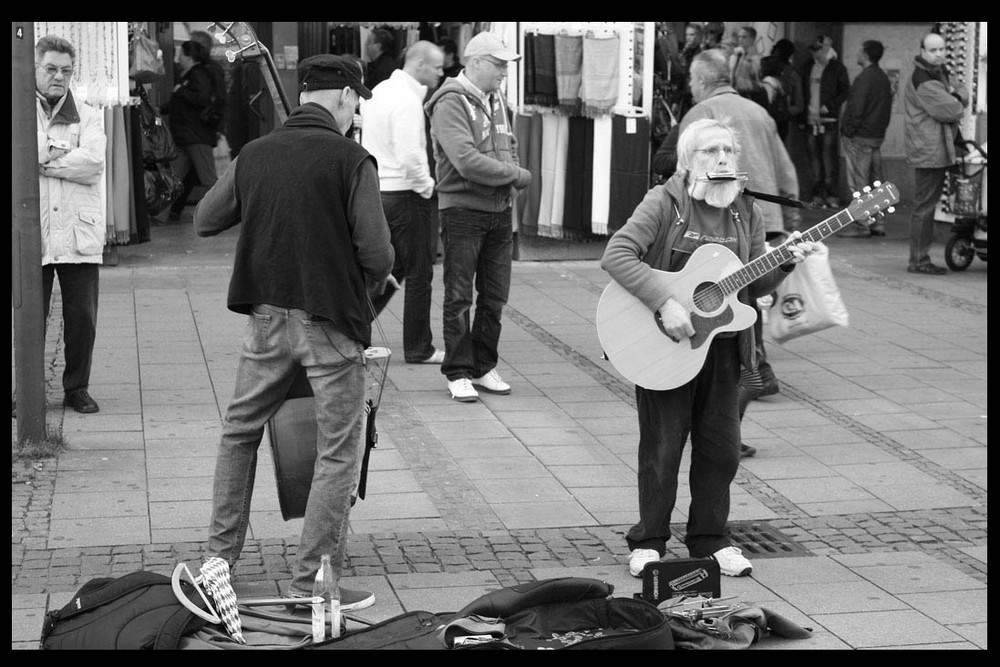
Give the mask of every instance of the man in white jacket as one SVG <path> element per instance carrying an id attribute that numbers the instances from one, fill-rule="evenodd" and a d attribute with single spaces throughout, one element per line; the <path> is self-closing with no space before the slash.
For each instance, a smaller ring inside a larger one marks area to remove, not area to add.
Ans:
<path id="1" fill-rule="evenodd" d="M 54 278 L 58 276 L 61 291 L 65 339 L 64 404 L 81 413 L 96 413 L 100 408 L 88 392 L 96 330 L 99 288 L 99 267 L 102 263 L 106 231 L 101 179 L 105 164 L 106 136 L 101 112 L 75 100 L 69 87 L 74 72 L 75 48 L 67 40 L 50 35 L 41 38 L 35 46 L 37 131 L 43 282 L 44 317 L 47 323 Z"/>
<path id="2" fill-rule="evenodd" d="M 409 363 L 442 363 L 445 351 L 434 348 L 430 323 L 430 309 L 434 259 L 437 247 L 431 206 L 435 183 L 429 169 L 423 104 L 428 88 L 435 88 L 443 74 L 443 52 L 436 44 L 420 40 L 406 50 L 404 68 L 394 70 L 390 77 L 374 87 L 371 99 L 362 103 L 362 144 L 377 161 L 382 202 L 396 255 L 392 274 L 397 282 L 405 282 L 403 329 L 404 360 Z M 383 310 L 395 290 L 390 288 L 372 301 L 377 314 Z"/>

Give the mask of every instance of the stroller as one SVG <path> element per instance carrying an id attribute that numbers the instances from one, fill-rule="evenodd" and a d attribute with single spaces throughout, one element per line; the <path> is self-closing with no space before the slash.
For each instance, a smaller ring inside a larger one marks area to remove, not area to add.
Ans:
<path id="1" fill-rule="evenodd" d="M 983 261 L 987 261 L 987 155 L 985 147 L 967 139 L 957 143 L 963 153 L 949 172 L 949 208 L 954 217 L 951 236 L 945 245 L 945 262 L 952 271 L 961 271 L 967 269 L 977 255 Z"/>

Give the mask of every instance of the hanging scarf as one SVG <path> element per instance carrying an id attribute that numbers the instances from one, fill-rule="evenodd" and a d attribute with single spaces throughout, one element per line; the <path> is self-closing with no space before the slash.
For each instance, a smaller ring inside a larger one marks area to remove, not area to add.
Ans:
<path id="1" fill-rule="evenodd" d="M 619 76 L 619 37 L 596 38 L 588 35 L 584 37 L 580 95 L 583 105 L 583 115 L 593 118 L 610 113 L 618 98 Z"/>
<path id="2" fill-rule="evenodd" d="M 555 51 L 556 79 L 559 110 L 571 115 L 577 114 L 580 104 L 579 94 L 583 54 L 583 38 L 580 34 L 576 36 L 559 34 L 555 38 Z"/>
<path id="3" fill-rule="evenodd" d="M 535 41 L 536 33 L 525 33 L 524 40 L 524 55 L 523 60 L 524 82 L 524 102 L 527 104 L 535 104 L 535 92 L 536 88 L 535 83 Z"/>
<path id="4" fill-rule="evenodd" d="M 555 44 L 554 35 L 537 34 L 535 38 L 534 69 L 535 85 L 535 99 L 534 104 L 552 107 L 556 106 L 558 102 L 556 78 Z"/>

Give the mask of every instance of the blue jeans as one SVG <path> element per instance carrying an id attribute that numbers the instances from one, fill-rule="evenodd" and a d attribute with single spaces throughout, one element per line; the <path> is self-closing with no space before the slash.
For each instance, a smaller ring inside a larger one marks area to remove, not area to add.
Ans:
<path id="1" fill-rule="evenodd" d="M 636 386 L 639 427 L 638 470 L 639 520 L 625 535 L 629 549 L 648 548 L 664 555 L 666 542 L 670 537 L 670 520 L 675 505 L 682 454 L 689 434 L 691 438 L 691 462 L 689 475 L 691 496 L 685 540 L 690 556 L 694 558 L 706 557 L 730 544 L 727 525 L 730 506 L 730 485 L 739 467 L 740 423 L 738 401 L 738 388 L 740 363 L 737 337 L 715 338 L 711 344 L 703 368 L 693 380 L 678 388 L 662 391 L 650 390 Z"/>
<path id="2" fill-rule="evenodd" d="M 395 257 L 392 275 L 405 286 L 403 321 L 403 338 L 404 360 L 409 363 L 418 363 L 430 357 L 435 352 L 430 322 L 430 314 L 434 260 L 437 247 L 437 238 L 431 214 L 431 201 L 412 191 L 381 192 L 383 208 L 389 226 Z M 381 296 L 372 299 L 376 314 L 381 313 L 396 290 L 387 289 Z"/>
<path id="3" fill-rule="evenodd" d="M 915 168 L 915 201 L 910 223 L 909 266 L 930 262 L 929 252 L 934 239 L 935 211 L 942 194 L 947 174 L 947 168 Z"/>
<path id="4" fill-rule="evenodd" d="M 266 423 L 281 405 L 300 366 L 305 369 L 316 400 L 317 424 L 317 457 L 290 591 L 309 596 L 322 553 L 330 554 L 338 579 L 343 565 L 352 493 L 360 472 L 363 436 L 366 376 L 363 345 L 339 332 L 328 320 L 315 319 L 305 311 L 258 304 L 249 317 L 238 367 L 233 397 L 227 409 L 217 455 L 213 493 L 213 507 L 208 544 L 209 555 L 221 557 L 233 565 L 241 553 L 248 528 L 258 452 Z"/>
<path id="5" fill-rule="evenodd" d="M 62 298 L 62 312 L 65 335 L 65 366 L 62 382 L 65 393 L 88 388 L 92 367 L 93 351 L 95 343 L 99 296 L 99 265 L 87 263 L 73 264 L 50 264 L 42 266 L 43 288 L 43 329 L 47 327 L 54 278 L 58 276 Z"/>
<path id="6" fill-rule="evenodd" d="M 511 211 L 489 212 L 458 208 L 447 208 L 440 211 L 441 231 L 444 250 L 444 274 L 443 332 L 445 344 L 445 358 L 440 371 L 450 380 L 480 377 L 497 366 L 502 309 L 507 302 L 510 288 L 513 242 Z M 472 321 L 473 285 L 477 291 L 475 317 Z"/>

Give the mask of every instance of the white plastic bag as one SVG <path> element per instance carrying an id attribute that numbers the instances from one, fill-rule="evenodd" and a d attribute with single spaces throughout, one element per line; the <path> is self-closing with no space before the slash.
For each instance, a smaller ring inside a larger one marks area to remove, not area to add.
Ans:
<path id="1" fill-rule="evenodd" d="M 796 267 L 776 289 L 774 302 L 769 311 L 770 332 L 774 340 L 779 343 L 835 326 L 848 326 L 848 314 L 830 269 L 828 247 L 821 242 L 817 242 L 818 249 Z"/>

